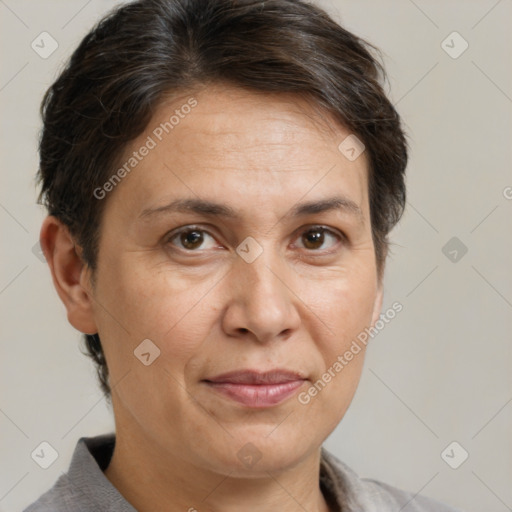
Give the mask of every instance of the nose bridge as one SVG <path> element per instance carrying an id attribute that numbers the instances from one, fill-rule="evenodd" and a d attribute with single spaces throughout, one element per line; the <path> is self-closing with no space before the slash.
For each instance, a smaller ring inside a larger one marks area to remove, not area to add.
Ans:
<path id="1" fill-rule="evenodd" d="M 261 248 L 260 253 L 251 263 L 242 256 L 235 263 L 231 293 L 230 330 L 237 329 L 249 330 L 260 340 L 277 336 L 284 331 L 296 327 L 298 319 L 298 314 L 293 307 L 293 295 L 286 283 L 285 267 L 271 248 L 269 244 Z"/>
<path id="2" fill-rule="evenodd" d="M 279 272 L 282 267 L 279 263 L 279 259 L 273 252 L 273 251 L 268 243 L 265 248 L 261 247 L 259 255 L 252 261 L 246 260 L 242 257 L 237 262 L 237 272 L 245 286 L 241 286 L 244 298 L 261 299 L 271 297 L 275 299 L 279 297 L 284 298 L 285 292 L 282 288 L 286 288 L 283 283 L 283 277 L 279 278 Z"/>

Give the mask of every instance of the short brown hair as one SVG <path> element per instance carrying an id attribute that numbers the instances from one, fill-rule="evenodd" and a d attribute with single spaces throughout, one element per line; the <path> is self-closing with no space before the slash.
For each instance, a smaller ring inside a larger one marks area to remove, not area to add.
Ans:
<path id="1" fill-rule="evenodd" d="M 298 93 L 332 114 L 364 143 L 369 163 L 368 175 L 371 221 L 378 273 L 381 279 L 387 252 L 388 234 L 401 217 L 405 203 L 405 171 L 407 160 L 407 144 L 398 114 L 381 87 L 387 77 L 383 65 L 371 54 L 379 50 L 343 28 L 318 7 L 303 0 L 140 0 L 119 6 L 98 23 L 84 38 L 57 79 L 45 94 L 41 107 L 43 126 L 39 147 L 40 157 L 38 181 L 41 185 L 40 202 L 67 227 L 83 251 L 83 261 L 95 272 L 102 214 L 106 201 L 99 201 L 93 192 L 111 177 L 127 144 L 144 131 L 157 105 L 166 95 L 217 82 L 259 91 Z M 96 363 L 102 390 L 110 397 L 107 366 L 98 334 L 84 335 L 88 353 Z"/>

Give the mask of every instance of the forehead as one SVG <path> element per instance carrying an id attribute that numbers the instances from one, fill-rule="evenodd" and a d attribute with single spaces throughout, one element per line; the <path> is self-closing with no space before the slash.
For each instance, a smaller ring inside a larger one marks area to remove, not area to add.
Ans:
<path id="1" fill-rule="evenodd" d="M 113 196 L 120 196 L 131 205 L 131 211 L 151 208 L 184 194 L 209 199 L 222 197 L 243 207 L 256 200 L 261 206 L 268 198 L 298 200 L 302 195 L 310 194 L 309 199 L 332 193 L 334 186 L 347 194 L 364 210 L 367 197 L 367 161 L 364 153 L 354 161 L 347 159 L 337 147 L 351 134 L 349 130 L 335 121 L 326 111 L 298 95 L 285 93 L 263 93 L 215 84 L 198 91 L 192 91 L 161 102 L 144 132 L 126 148 L 121 164 L 139 158 L 127 177 L 117 187 Z M 146 146 L 152 148 L 142 157 L 133 155 Z"/>
<path id="2" fill-rule="evenodd" d="M 316 154 L 326 149 L 336 150 L 334 143 L 337 137 L 351 133 L 346 128 L 335 122 L 334 117 L 314 102 L 296 94 L 288 93 L 270 93 L 214 84 L 192 94 L 187 94 L 169 101 L 163 101 L 158 107 L 146 131 L 160 132 L 163 127 L 162 139 L 172 144 L 172 140 L 181 137 L 194 146 L 200 137 L 203 144 L 194 148 L 198 153 L 203 147 L 214 156 L 228 157 L 242 151 L 249 158 L 259 149 L 268 149 L 270 145 L 274 151 L 273 158 L 281 148 L 284 156 L 290 157 L 302 150 L 316 148 Z M 181 114 L 177 124 L 167 134 L 165 127 L 170 113 L 186 111 L 186 115 Z M 192 98 L 198 104 L 189 112 L 186 106 Z M 293 143 L 309 141 L 309 144 L 300 146 Z"/>

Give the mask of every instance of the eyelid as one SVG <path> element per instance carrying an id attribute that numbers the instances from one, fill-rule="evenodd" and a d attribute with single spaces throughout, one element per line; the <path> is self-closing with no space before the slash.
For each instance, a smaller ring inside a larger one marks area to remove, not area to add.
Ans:
<path id="1" fill-rule="evenodd" d="M 178 227 L 164 235 L 163 239 L 163 243 L 166 245 L 170 243 L 173 238 L 174 238 L 183 232 L 192 231 L 196 230 L 207 234 L 211 237 L 217 240 L 217 235 L 215 235 L 209 230 L 211 229 L 206 229 L 200 225 L 194 224 L 191 224 L 179 227 Z M 189 253 L 196 252 L 200 251 L 187 251 L 178 247 L 176 248 L 179 250 L 185 251 Z"/>
<path id="2" fill-rule="evenodd" d="M 338 239 L 341 244 L 348 244 L 349 240 L 346 234 L 342 231 L 336 228 L 332 228 L 322 224 L 311 224 L 302 226 L 294 233 L 294 239 L 298 238 L 301 234 L 318 229 L 331 235 Z M 171 240 L 182 232 L 198 230 L 207 234 L 217 241 L 217 236 L 211 232 L 211 228 L 205 229 L 204 225 L 194 224 L 189 224 L 176 228 L 165 235 L 164 234 L 163 241 L 164 245 L 170 245 Z M 336 248 L 328 250 L 311 250 L 305 249 L 310 255 L 317 256 L 328 255 L 339 250 Z M 198 253 L 199 254 L 204 251 L 200 249 L 196 250 L 189 250 L 174 246 L 173 250 L 184 252 L 188 254 Z"/>
<path id="3" fill-rule="evenodd" d="M 338 229 L 329 227 L 321 224 L 314 224 L 300 228 L 299 235 L 302 233 L 306 233 L 310 231 L 321 230 L 333 236 L 338 239 L 341 244 L 348 244 L 349 242 L 347 235 L 342 231 Z M 317 251 L 313 250 L 309 250 L 308 253 L 319 256 L 331 254 L 337 250 L 336 246 L 334 249 L 326 250 L 319 250 Z"/>

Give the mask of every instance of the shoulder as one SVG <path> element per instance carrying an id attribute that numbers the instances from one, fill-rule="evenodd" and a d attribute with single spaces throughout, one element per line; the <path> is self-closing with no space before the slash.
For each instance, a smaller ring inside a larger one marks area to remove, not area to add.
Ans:
<path id="1" fill-rule="evenodd" d="M 364 477 L 361 481 L 365 487 L 367 494 L 379 504 L 391 506 L 393 510 L 399 510 L 402 512 L 461 512 L 460 510 L 434 499 L 418 494 L 406 491 L 392 486 L 383 482 L 372 479 L 365 479 Z"/>
<path id="2" fill-rule="evenodd" d="M 53 487 L 40 496 L 36 501 L 23 510 L 23 512 L 65 512 L 82 511 L 73 500 L 73 495 L 72 490 L 66 476 L 62 475 L 53 486 Z"/>
<path id="3" fill-rule="evenodd" d="M 345 504 L 348 510 L 379 512 L 424 512 L 463 512 L 458 509 L 428 497 L 394 487 L 386 483 L 373 479 L 359 477 L 355 471 L 331 453 L 322 448 L 322 458 L 331 468 L 331 478 L 335 481 L 340 500 Z"/>
<path id="4" fill-rule="evenodd" d="M 119 512 L 134 512 L 133 508 L 129 505 L 107 479 L 102 470 L 109 462 L 115 442 L 115 434 L 106 434 L 87 438 L 83 437 L 78 440 L 67 472 L 62 474 L 52 487 L 26 508 L 22 512 L 90 512 L 100 510 L 104 504 L 108 510 Z"/>

